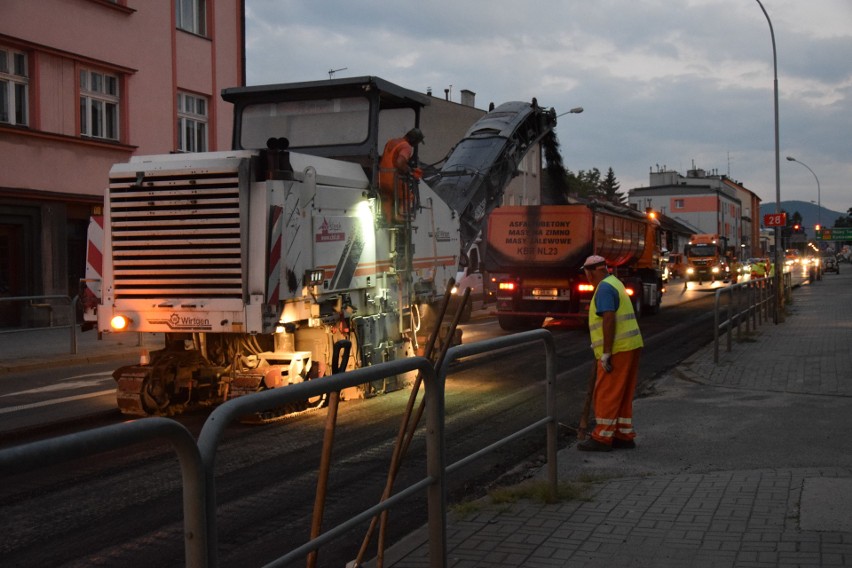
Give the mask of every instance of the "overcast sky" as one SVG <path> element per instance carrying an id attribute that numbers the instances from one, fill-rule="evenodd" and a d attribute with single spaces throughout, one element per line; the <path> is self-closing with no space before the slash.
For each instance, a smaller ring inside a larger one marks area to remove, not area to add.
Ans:
<path id="1" fill-rule="evenodd" d="M 581 105 L 585 113 L 560 117 L 557 132 L 566 166 L 573 171 L 612 167 L 623 191 L 649 185 L 649 170 L 665 167 L 684 173 L 693 166 L 728 175 L 756 193 L 765 202 L 776 202 L 772 43 L 769 25 L 756 0 L 436 0 L 426 2 L 362 0 L 247 0 L 247 84 L 253 85 L 328 79 L 331 69 L 337 78 L 375 75 L 410 89 L 443 97 L 446 88 L 457 103 L 463 88 L 476 92 L 476 107 L 536 97 L 542 106 L 554 107 L 558 114 Z M 818 201 L 817 181 L 803 165 L 785 160 L 790 155 L 809 166 L 818 175 L 822 207 L 843 212 L 852 207 L 852 0 L 762 0 L 774 27 L 778 61 L 781 200 Z"/>

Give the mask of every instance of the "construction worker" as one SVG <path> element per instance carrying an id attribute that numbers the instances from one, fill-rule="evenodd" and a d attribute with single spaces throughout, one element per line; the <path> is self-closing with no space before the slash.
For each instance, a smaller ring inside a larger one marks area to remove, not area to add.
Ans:
<path id="1" fill-rule="evenodd" d="M 766 264 L 763 259 L 756 259 L 751 266 L 751 279 L 760 279 L 766 277 Z"/>
<path id="2" fill-rule="evenodd" d="M 423 172 L 418 168 L 412 167 L 411 162 L 414 153 L 414 149 L 418 144 L 423 143 L 424 137 L 419 128 L 412 128 L 403 137 L 390 139 L 386 144 L 379 165 L 379 185 L 382 201 L 382 208 L 384 219 L 388 221 L 401 221 L 406 213 L 410 212 L 414 205 L 416 198 L 406 179 L 407 174 L 412 173 L 416 180 L 421 178 Z M 398 203 L 394 212 L 394 201 Z"/>
<path id="3" fill-rule="evenodd" d="M 609 451 L 614 448 L 635 448 L 632 414 L 632 403 L 638 378 L 639 362 L 643 341 L 631 300 L 621 282 L 608 272 L 605 259 L 597 254 L 587 258 L 583 266 L 586 277 L 595 288 L 589 309 L 589 326 L 592 345 L 597 363 L 597 372 L 594 391 L 594 412 L 596 425 L 589 438 L 577 444 L 580 451 Z"/>

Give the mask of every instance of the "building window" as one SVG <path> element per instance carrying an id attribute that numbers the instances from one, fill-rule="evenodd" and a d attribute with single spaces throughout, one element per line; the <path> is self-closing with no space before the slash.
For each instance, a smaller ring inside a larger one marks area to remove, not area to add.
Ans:
<path id="1" fill-rule="evenodd" d="M 80 127 L 82 136 L 112 140 L 119 140 L 119 81 L 117 76 L 90 70 L 80 70 Z"/>
<path id="2" fill-rule="evenodd" d="M 184 30 L 202 36 L 206 36 L 206 0 L 177 0 L 176 5 L 176 22 L 178 29 Z"/>
<path id="3" fill-rule="evenodd" d="M 24 53 L 0 47 L 0 123 L 16 125 L 28 125 L 28 87 L 29 83 L 28 76 L 27 55 Z"/>
<path id="4" fill-rule="evenodd" d="M 178 93 L 177 105 L 178 109 L 178 150 L 185 152 L 205 152 L 208 148 L 207 140 L 208 120 L 208 106 L 206 98 L 184 93 Z"/>
<path id="5" fill-rule="evenodd" d="M 674 199 L 674 208 L 677 209 L 683 209 L 684 207 L 684 200 L 682 199 Z"/>

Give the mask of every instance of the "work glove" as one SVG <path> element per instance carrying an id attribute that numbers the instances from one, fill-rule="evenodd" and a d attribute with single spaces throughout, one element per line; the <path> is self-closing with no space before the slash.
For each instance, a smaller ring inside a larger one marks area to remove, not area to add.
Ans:
<path id="1" fill-rule="evenodd" d="M 611 361 L 611 354 L 605 353 L 601 355 L 600 361 L 602 366 L 607 373 L 611 372 L 613 369 Z"/>

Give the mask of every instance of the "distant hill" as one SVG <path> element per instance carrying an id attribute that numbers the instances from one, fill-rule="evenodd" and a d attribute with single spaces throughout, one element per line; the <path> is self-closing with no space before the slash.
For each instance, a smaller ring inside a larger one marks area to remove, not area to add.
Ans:
<path id="1" fill-rule="evenodd" d="M 820 220 L 823 226 L 832 227 L 838 218 L 846 216 L 846 212 L 841 212 L 830 210 L 824 207 L 820 208 L 815 204 L 810 202 L 791 200 L 791 201 L 781 201 L 781 209 L 788 213 L 788 218 L 798 211 L 802 217 L 803 226 L 808 230 L 808 234 L 812 235 L 814 227 Z M 775 213 L 775 202 L 761 204 L 760 209 L 760 217 L 759 221 L 762 224 L 763 215 L 768 214 Z"/>

